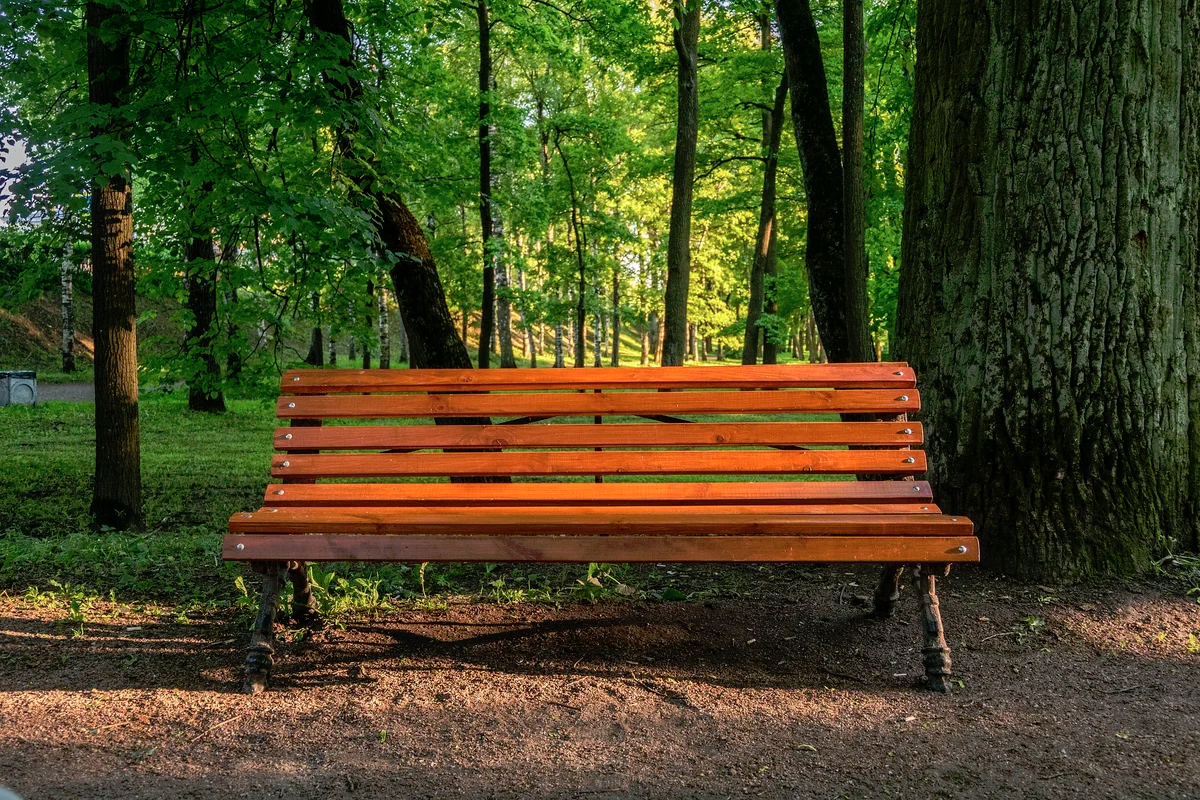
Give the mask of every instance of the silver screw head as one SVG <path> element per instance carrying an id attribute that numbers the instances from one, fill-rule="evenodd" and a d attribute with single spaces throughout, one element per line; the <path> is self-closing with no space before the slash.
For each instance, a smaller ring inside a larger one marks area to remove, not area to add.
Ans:
<path id="1" fill-rule="evenodd" d="M 300 381 L 300 377 L 293 377 L 293 382 L 298 382 Z"/>
<path id="2" fill-rule="evenodd" d="M 905 435 L 911 435 L 914 431 L 910 428 L 906 428 L 902 430 L 902 434 Z"/>
<path id="3" fill-rule="evenodd" d="M 956 548 L 957 552 L 961 554 L 965 554 L 968 549 L 965 545 L 961 545 Z"/>
<path id="4" fill-rule="evenodd" d="M 290 466 L 290 462 L 286 460 L 282 462 L 281 466 L 286 468 Z"/>
<path id="5" fill-rule="evenodd" d="M 902 376 L 904 375 L 903 371 L 897 371 L 893 373 L 897 376 Z"/>
<path id="6" fill-rule="evenodd" d="M 288 408 L 295 408 L 295 404 L 294 402 L 290 402 L 289 404 L 288 402 Z M 903 398 L 906 399 L 908 398 Z"/>
<path id="7" fill-rule="evenodd" d="M 906 402 L 910 399 L 908 395 L 902 395 L 897 399 L 901 402 Z"/>
<path id="8" fill-rule="evenodd" d="M 913 457 L 908 457 L 904 459 L 904 463 L 915 463 L 915 458 Z"/>
<path id="9" fill-rule="evenodd" d="M 266 510 L 270 513 L 277 513 L 278 509 L 276 508 L 269 508 Z"/>
<path id="10" fill-rule="evenodd" d="M 921 510 L 924 511 L 928 511 L 929 509 L 929 507 L 925 506 L 926 507 L 921 507 Z"/>
<path id="11" fill-rule="evenodd" d="M 291 440 L 293 438 L 292 434 L 288 433 L 283 437 L 287 440 Z"/>
<path id="12" fill-rule="evenodd" d="M 238 543 L 235 549 L 238 551 L 242 551 L 245 549 L 245 545 L 242 543 Z"/>
<path id="13" fill-rule="evenodd" d="M 922 489 L 918 486 L 914 486 L 913 489 L 914 492 L 920 492 L 921 490 Z"/>
<path id="14" fill-rule="evenodd" d="M 280 489 L 275 491 L 274 494 L 280 496 L 284 495 L 284 490 Z"/>

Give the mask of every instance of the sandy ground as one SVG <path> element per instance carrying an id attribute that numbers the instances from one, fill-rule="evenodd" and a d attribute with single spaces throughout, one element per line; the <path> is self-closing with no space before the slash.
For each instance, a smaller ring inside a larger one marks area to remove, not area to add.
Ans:
<path id="1" fill-rule="evenodd" d="M 1174 588 L 1121 583 L 1065 589 L 1021 586 L 964 569 L 943 583 L 943 608 L 960 686 L 948 697 L 917 689 L 921 645 L 911 589 L 897 619 L 874 621 L 857 602 L 873 573 L 837 568 L 817 574 L 797 572 L 771 596 L 678 603 L 611 602 L 593 606 L 500 605 L 465 601 L 353 620 L 314 635 L 281 629 L 280 661 L 273 689 L 253 698 L 238 693 L 246 621 L 228 610 L 198 619 L 179 619 L 171 608 L 95 605 L 80 625 L 66 619 L 66 610 L 20 598 L 0 598 L 0 780 L 27 798 L 568 798 L 881 797 L 1200 798 L 1200 605 Z"/>

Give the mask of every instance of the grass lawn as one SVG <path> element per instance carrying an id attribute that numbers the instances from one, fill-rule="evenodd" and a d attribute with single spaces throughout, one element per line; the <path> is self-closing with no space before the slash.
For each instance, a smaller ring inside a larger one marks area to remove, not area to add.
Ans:
<path id="1" fill-rule="evenodd" d="M 177 605 L 223 606 L 241 601 L 258 584 L 244 564 L 220 561 L 220 542 L 230 514 L 260 506 L 273 452 L 271 433 L 276 424 L 273 401 L 230 400 L 228 413 L 213 416 L 188 412 L 184 393 L 143 395 L 140 410 L 145 533 L 93 531 L 88 511 L 94 470 L 94 406 L 90 403 L 48 402 L 35 407 L 0 407 L 0 591 L 112 598 L 124 602 L 167 602 Z M 399 599 L 443 603 L 449 595 L 472 595 L 502 602 L 529 601 L 551 602 L 629 597 L 676 600 L 746 592 L 782 568 L 777 566 L 627 565 L 356 564 L 312 566 L 323 612 L 360 611 L 387 605 Z"/>

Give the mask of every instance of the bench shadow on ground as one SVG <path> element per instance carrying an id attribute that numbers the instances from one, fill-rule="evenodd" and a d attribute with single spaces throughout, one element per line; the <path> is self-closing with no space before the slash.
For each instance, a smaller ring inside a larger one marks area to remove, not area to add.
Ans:
<path id="1" fill-rule="evenodd" d="M 815 616 L 801 604 L 755 603 L 753 614 L 736 602 L 711 605 L 687 603 L 532 610 L 540 619 L 514 619 L 511 608 L 481 605 L 475 609 L 493 620 L 414 619 L 402 612 L 311 633 L 280 627 L 274 686 L 281 687 L 362 683 L 375 670 L 429 671 L 472 668 L 515 675 L 625 677 L 634 667 L 669 671 L 677 677 L 738 687 L 800 688 L 825 685 L 831 678 L 850 685 L 873 685 L 872 676 L 855 672 L 866 657 L 919 652 L 920 636 L 911 602 L 892 620 L 869 617 L 865 609 L 845 607 L 838 613 Z M 0 691 L 119 689 L 123 688 L 237 691 L 248 634 L 243 626 L 218 617 L 184 623 L 164 621 L 133 626 L 116 622 L 51 621 L 0 616 Z"/>

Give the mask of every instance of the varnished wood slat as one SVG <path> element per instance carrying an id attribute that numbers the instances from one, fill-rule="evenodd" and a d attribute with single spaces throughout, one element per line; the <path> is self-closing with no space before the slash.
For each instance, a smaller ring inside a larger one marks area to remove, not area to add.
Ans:
<path id="1" fill-rule="evenodd" d="M 223 537 L 223 556 L 227 560 L 531 562 L 624 562 L 826 562 L 941 563 L 978 561 L 978 540 L 970 536 L 889 537 L 823 536 L 707 536 L 685 535 L 657 536 L 525 536 L 517 537 L 433 535 L 389 536 L 337 535 L 256 535 L 234 534 Z"/>
<path id="2" fill-rule="evenodd" d="M 460 394 L 337 396 L 283 396 L 278 399 L 277 412 L 280 418 L 297 419 L 421 417 L 568 416 L 662 414 L 757 413 L 874 413 L 898 414 L 918 411 L 920 406 L 918 390 L 847 389 L 750 392 L 727 391 L 662 393 L 658 392 L 503 394 Z"/>
<path id="3" fill-rule="evenodd" d="M 446 511 L 465 518 L 475 518 L 500 515 L 520 515 L 523 519 L 577 513 L 593 513 L 618 515 L 639 513 L 647 511 L 646 505 L 588 505 L 581 503 L 570 505 L 527 505 L 519 506 L 481 505 L 452 506 L 440 505 L 407 505 L 395 508 L 395 513 L 418 515 Z M 749 515 L 790 515 L 805 514 L 816 515 L 919 514 L 934 515 L 942 513 L 936 504 L 886 503 L 811 504 L 741 504 L 736 507 L 737 513 Z M 690 504 L 655 507 L 681 517 L 730 513 L 730 506 L 718 504 Z M 294 504 L 290 506 L 267 501 L 265 507 L 284 508 L 300 508 Z M 330 504 L 328 508 L 352 508 L 355 506 Z M 318 510 L 323 506 L 310 502 L 307 507 Z M 380 509 L 378 505 L 361 507 Z"/>
<path id="4" fill-rule="evenodd" d="M 321 394 L 412 391 L 478 391 L 580 389 L 665 388 L 911 388 L 916 385 L 913 370 L 905 363 L 888 363 L 638 368 L 463 370 L 439 369 L 407 370 L 289 370 L 281 379 L 281 392 L 294 394 Z"/>
<path id="5" fill-rule="evenodd" d="M 769 422 L 763 423 L 730 422 L 672 425 L 640 424 L 608 424 L 604 425 L 570 424 L 513 426 L 505 425 L 451 425 L 365 426 L 343 425 L 314 428 L 277 428 L 274 440 L 276 449 L 286 451 L 317 450 L 458 449 L 495 447 L 558 448 L 583 447 L 807 445 L 910 446 L 922 442 L 922 427 L 916 423 L 872 422 L 854 423 L 832 422 Z"/>
<path id="6" fill-rule="evenodd" d="M 716 505 L 821 503 L 825 504 L 882 503 L 928 505 L 933 500 L 930 485 L 925 481 L 840 481 L 782 482 L 659 483 L 609 483 L 598 485 L 575 483 L 452 484 L 448 483 L 333 483 L 310 485 L 271 484 L 267 487 L 265 504 L 283 506 L 336 506 L 533 505 Z"/>
<path id="7" fill-rule="evenodd" d="M 518 536 L 541 534 L 566 535 L 648 534 L 743 535 L 940 536 L 970 536 L 974 530 L 970 520 L 942 515 L 886 514 L 848 515 L 746 515 L 733 508 L 704 515 L 681 515 L 668 507 L 647 508 L 619 513 L 589 509 L 573 509 L 555 513 L 542 513 L 546 510 L 512 509 L 506 514 L 479 515 L 468 509 L 450 507 L 431 509 L 327 508 L 273 508 L 232 515 L 228 526 L 231 533 L 334 533 L 345 534 L 464 535 L 468 534 Z"/>
<path id="8" fill-rule="evenodd" d="M 924 451 L 878 450 L 748 451 L 692 451 L 514 452 L 490 453 L 463 452 L 457 453 L 278 455 L 273 458 L 271 476 L 282 479 L 339 477 L 343 478 L 504 475 L 509 476 L 559 476 L 635 474 L 689 475 L 710 474 L 910 474 L 926 471 Z"/>

